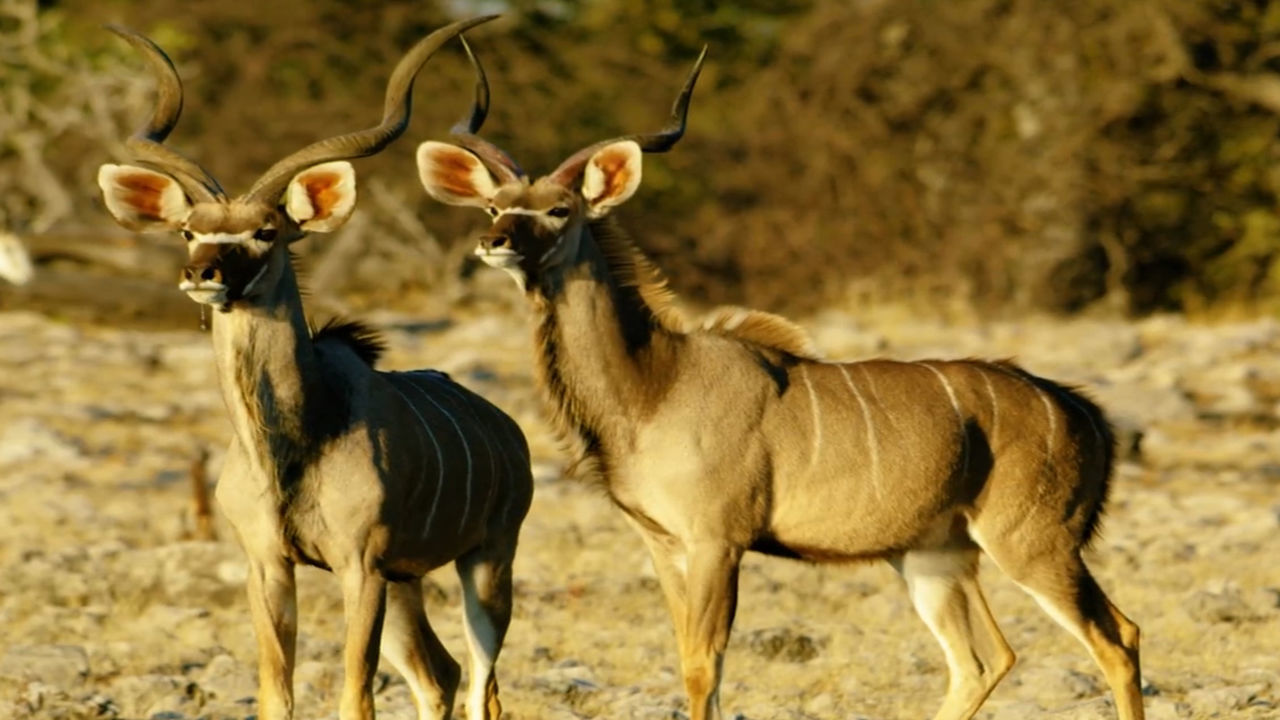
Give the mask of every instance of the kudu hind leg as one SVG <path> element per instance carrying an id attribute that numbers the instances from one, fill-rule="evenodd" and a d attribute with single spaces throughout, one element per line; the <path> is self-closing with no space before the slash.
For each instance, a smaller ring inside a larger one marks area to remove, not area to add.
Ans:
<path id="1" fill-rule="evenodd" d="M 934 720 L 967 720 L 974 715 L 998 683 L 1013 665 L 1015 657 L 991 615 L 977 581 L 977 547 L 958 547 L 944 549 L 908 552 L 892 564 L 902 574 L 915 609 L 942 647 L 947 663 L 949 675 L 947 695 Z"/>
<path id="2" fill-rule="evenodd" d="M 1033 555 L 1017 544 L 997 545 L 975 536 L 985 552 L 1057 622 L 1084 644 L 1102 671 L 1112 692 L 1119 720 L 1143 720 L 1144 713 L 1140 684 L 1139 629 L 1110 602 L 1088 570 L 1079 554 L 1078 544 L 1064 539 L 1056 545 L 1047 542 L 1039 547 L 1060 547 L 1059 551 L 1043 551 Z"/>
<path id="3" fill-rule="evenodd" d="M 1139 628 L 1111 603 L 1077 555 L 1075 566 L 1065 573 L 1048 569 L 1025 578 L 1014 578 L 1019 585 L 1029 592 L 1046 612 L 1084 644 L 1102 671 L 1112 692 L 1118 717 L 1122 720 L 1143 720 L 1144 712 L 1140 683 Z"/>
<path id="4" fill-rule="evenodd" d="M 440 642 L 430 626 L 424 609 L 421 580 L 388 584 L 386 617 L 384 622 L 381 644 L 382 654 L 405 679 L 411 691 L 420 720 L 446 720 L 450 716 L 460 677 L 460 667 Z"/>
<path id="5" fill-rule="evenodd" d="M 512 607 L 512 565 L 516 543 L 512 541 L 482 547 L 459 558 L 456 563 L 464 600 L 464 626 L 469 658 L 469 681 L 466 704 L 468 720 L 497 720 L 502 714 L 494 668 L 510 622 Z"/>

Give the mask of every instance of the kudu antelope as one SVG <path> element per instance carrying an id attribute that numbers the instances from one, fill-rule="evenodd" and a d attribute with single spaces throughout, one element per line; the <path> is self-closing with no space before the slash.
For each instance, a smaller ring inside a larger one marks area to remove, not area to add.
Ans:
<path id="1" fill-rule="evenodd" d="M 951 679 L 937 719 L 971 718 L 1015 660 L 976 583 L 979 551 L 984 551 L 1058 622 L 1084 643 L 1107 677 L 1121 719 L 1142 718 L 1137 628 L 1110 603 L 1080 558 L 1101 516 L 1112 467 L 1114 438 L 1100 409 L 1078 392 L 1004 362 L 875 360 L 841 363 L 818 360 L 800 329 L 767 313 L 727 310 L 695 329 L 677 312 L 660 273 L 607 216 L 640 185 L 642 152 L 665 152 L 682 136 L 699 58 L 663 131 L 596 143 L 572 155 L 550 174 L 532 182 L 505 153 L 475 135 L 479 124 L 455 129 L 457 143 L 424 142 L 417 151 L 419 173 L 427 192 L 442 203 L 483 208 L 494 220 L 475 252 L 482 260 L 513 275 L 535 309 L 537 377 L 560 431 L 596 465 L 598 479 L 647 545 L 673 617 L 693 719 L 718 718 L 722 661 L 735 609 L 740 559 L 746 550 L 817 562 L 887 559 L 904 578 L 914 607 L 943 648 Z"/>
<path id="2" fill-rule="evenodd" d="M 296 621 L 295 564 L 329 568 L 341 581 L 345 619 L 344 680 L 339 712 L 342 719 L 373 718 L 371 682 L 380 650 L 406 679 L 421 718 L 449 717 L 461 670 L 434 634 L 424 611 L 421 576 L 453 560 L 461 580 L 470 677 L 466 708 L 471 720 L 500 716 L 494 665 L 511 617 L 513 555 L 533 491 L 527 445 L 517 425 L 498 409 L 435 371 L 377 372 L 372 367 L 383 346 L 372 332 L 356 323 L 332 323 L 312 332 L 306 321 L 288 245 L 309 232 L 330 232 L 345 222 L 355 206 L 355 173 L 346 159 L 375 154 L 402 133 L 409 119 L 413 79 L 420 68 L 443 43 L 488 18 L 476 18 L 438 29 L 409 51 L 389 78 L 382 122 L 374 128 L 319 141 L 277 162 L 244 195 L 231 199 L 203 168 L 161 144 L 177 121 L 182 102 L 181 82 L 166 55 L 147 39 L 130 31 L 116 30 L 146 57 L 159 85 L 159 100 L 149 122 L 127 142 L 129 150 L 150 168 L 107 164 L 98 173 L 107 208 L 123 226 L 140 231 L 178 230 L 190 253 L 179 287 L 198 303 L 214 308 L 212 330 L 218 376 L 235 431 L 215 494 L 249 559 L 248 596 L 259 655 L 259 717 L 272 719 L 292 717 Z"/>

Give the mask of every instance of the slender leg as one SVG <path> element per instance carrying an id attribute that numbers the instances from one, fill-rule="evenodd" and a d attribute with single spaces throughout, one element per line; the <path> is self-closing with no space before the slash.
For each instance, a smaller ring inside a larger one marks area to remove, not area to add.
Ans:
<path id="1" fill-rule="evenodd" d="M 380 636 L 386 605 L 386 582 L 379 574 L 361 566 L 348 569 L 342 576 L 345 628 L 344 661 L 344 685 L 340 703 L 339 716 L 341 720 L 372 720 L 374 713 L 372 695 L 372 682 L 378 659 L 378 643 L 373 641 Z"/>
<path id="2" fill-rule="evenodd" d="M 1139 628 L 1111 603 L 1082 562 L 1077 556 L 1077 565 L 1066 576 L 1056 572 L 1036 573 L 1030 578 L 1016 580 L 1050 616 L 1083 643 L 1101 669 L 1112 692 L 1118 717 L 1122 720 L 1144 720 L 1144 711 L 1140 685 Z"/>
<path id="3" fill-rule="evenodd" d="M 381 649 L 383 655 L 405 679 L 411 691 L 420 720 L 447 720 L 450 716 L 460 676 L 460 667 L 440 642 L 430 626 L 424 610 L 421 580 L 388 583 L 386 616 L 382 632 Z"/>
<path id="4" fill-rule="evenodd" d="M 512 562 L 515 550 L 515 539 L 492 546 L 485 546 L 463 556 L 456 561 L 464 599 L 464 625 L 469 657 L 469 681 L 466 704 L 468 720 L 496 720 L 502 715 L 494 667 L 509 625 L 512 611 Z"/>
<path id="5" fill-rule="evenodd" d="M 1013 665 L 1014 655 L 991 616 L 976 580 L 977 566 L 977 550 L 974 546 L 909 552 L 892 563 L 904 578 L 915 609 L 942 647 L 949 670 L 948 690 L 942 706 L 935 715 L 935 720 L 970 720 L 995 686 Z"/>
<path id="6" fill-rule="evenodd" d="M 292 680 L 294 667 L 297 624 L 296 593 L 293 564 L 278 556 L 266 560 L 249 557 L 248 596 L 253 627 L 258 648 L 259 672 L 259 717 L 263 720 L 289 720 L 293 714 L 293 699 Z"/>
<path id="7" fill-rule="evenodd" d="M 669 538 L 656 536 L 639 525 L 635 525 L 649 550 L 653 566 L 667 603 L 669 612 L 674 621 L 678 624 L 686 612 L 686 575 L 685 570 L 687 562 L 683 548 Z M 683 639 L 677 631 L 677 641 L 683 643 Z"/>
<path id="8" fill-rule="evenodd" d="M 691 544 L 687 546 L 686 596 L 687 604 L 683 617 L 675 618 L 685 685 L 691 704 L 691 720 L 720 720 L 719 690 L 724 652 L 728 642 L 736 608 L 738 577 L 742 549 L 715 542 Z"/>
<path id="9" fill-rule="evenodd" d="M 1084 564 L 1077 547 L 1064 542 L 1054 545 L 1046 543 L 1048 547 L 1063 547 L 1060 551 L 1029 554 L 1019 546 L 1006 546 L 986 541 L 975 535 L 983 550 L 1058 623 L 1084 644 L 1102 671 L 1112 692 L 1118 717 L 1122 720 L 1144 720 L 1144 711 L 1140 685 L 1139 628 L 1111 603 Z"/>

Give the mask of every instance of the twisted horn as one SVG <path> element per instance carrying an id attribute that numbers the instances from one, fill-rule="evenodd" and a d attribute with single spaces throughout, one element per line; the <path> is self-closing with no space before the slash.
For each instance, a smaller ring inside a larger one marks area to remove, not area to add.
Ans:
<path id="1" fill-rule="evenodd" d="M 245 196 L 250 201 L 274 203 L 295 174 L 306 168 L 325 162 L 369 156 L 378 152 L 402 134 L 408 125 L 412 104 L 412 88 L 418 72 L 435 52 L 449 40 L 470 28 L 493 19 L 498 15 L 488 15 L 455 22 L 433 32 L 412 48 L 398 63 L 391 76 L 386 89 L 382 121 L 375 127 L 318 141 L 276 162 L 257 180 Z"/>
<path id="2" fill-rule="evenodd" d="M 153 41 L 134 31 L 120 26 L 108 25 L 107 29 L 124 39 L 144 56 L 157 83 L 157 100 L 150 119 L 125 142 L 126 146 L 140 161 L 172 174 L 192 199 L 198 201 L 214 201 L 225 197 L 225 193 L 218 182 L 200 165 L 162 144 L 177 123 L 183 106 L 183 90 L 179 76 L 169 57 Z"/>
<path id="3" fill-rule="evenodd" d="M 627 135 L 595 143 L 578 151 L 563 162 L 549 177 L 561 185 L 568 186 L 580 175 L 586 163 L 599 149 L 610 144 L 627 140 L 635 141 L 643 152 L 658 153 L 667 151 L 681 138 L 686 128 L 687 112 L 694 86 L 699 75 L 707 52 L 708 47 L 704 46 L 672 108 L 671 115 L 667 125 L 656 133 Z"/>
<path id="4" fill-rule="evenodd" d="M 490 99 L 490 92 L 485 71 L 464 37 L 461 42 L 476 74 L 475 99 L 470 114 L 454 125 L 450 132 L 457 143 L 477 156 L 490 172 L 503 184 L 514 181 L 520 181 L 525 177 L 525 173 L 512 158 L 495 145 L 477 135 L 479 130 L 487 116 Z"/>

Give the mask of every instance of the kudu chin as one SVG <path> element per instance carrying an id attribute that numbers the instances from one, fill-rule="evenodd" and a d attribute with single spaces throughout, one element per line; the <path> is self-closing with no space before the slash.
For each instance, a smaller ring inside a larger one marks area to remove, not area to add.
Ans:
<path id="1" fill-rule="evenodd" d="M 321 140 L 273 164 L 244 195 L 232 199 L 205 169 L 162 144 L 178 120 L 183 98 L 179 77 L 165 53 L 141 34 L 115 29 L 147 59 L 160 90 L 151 120 L 126 143 L 141 166 L 104 164 L 98 175 L 106 206 L 120 223 L 135 230 L 181 232 L 190 254 L 178 286 L 198 302 L 217 307 L 212 332 L 220 384 L 235 432 L 217 486 L 217 499 L 248 557 L 248 602 L 258 646 L 259 676 L 258 717 L 271 720 L 291 718 L 297 620 L 295 565 L 301 562 L 330 570 L 341 580 L 345 618 L 344 679 L 339 711 L 342 720 L 373 718 L 371 682 L 381 653 L 405 677 L 422 720 L 450 716 L 461 669 L 436 637 L 425 615 L 420 578 L 429 570 L 454 561 L 461 581 L 471 678 L 465 707 L 471 720 L 494 719 L 501 714 L 494 668 L 512 611 L 512 566 L 520 527 L 530 505 L 532 484 L 527 443 L 514 420 L 438 371 L 380 372 L 372 369 L 383 347 L 377 336 L 359 324 L 334 322 L 315 330 L 307 324 L 288 246 L 308 232 L 328 232 L 342 226 L 355 207 L 355 174 L 348 160 L 377 153 L 404 131 L 410 117 L 412 84 L 420 68 L 447 41 L 490 17 L 455 22 L 428 35 L 403 57 L 389 79 L 381 123 L 370 129 Z"/>
<path id="2" fill-rule="evenodd" d="M 426 142 L 418 150 L 419 174 L 428 194 L 445 203 L 483 208 L 494 220 L 476 253 L 516 276 L 536 311 L 536 368 L 543 393 L 559 429 L 595 467 L 598 480 L 647 544 L 673 618 L 693 719 L 718 718 L 721 667 L 737 599 L 738 564 L 747 550 L 821 563 L 884 558 L 903 576 L 913 606 L 943 648 L 951 679 L 937 720 L 970 719 L 1015 660 L 977 584 L 978 554 L 984 552 L 1087 648 L 1106 676 L 1121 720 L 1142 719 L 1137 628 L 1109 601 L 1080 558 L 1102 515 L 1113 464 L 1113 436 L 1100 409 L 1080 393 L 1003 361 L 821 362 L 802 331 L 775 315 L 737 309 L 724 310 L 695 328 L 677 311 L 658 269 L 612 224 L 607 214 L 639 187 L 642 153 L 667 151 L 681 136 L 701 57 L 676 102 L 669 125 L 659 132 L 596 143 L 570 156 L 552 173 L 532 182 L 507 154 L 476 136 L 488 94 L 479 91 L 471 122 L 456 129 L 453 143 Z"/>

